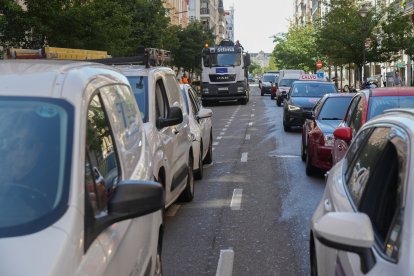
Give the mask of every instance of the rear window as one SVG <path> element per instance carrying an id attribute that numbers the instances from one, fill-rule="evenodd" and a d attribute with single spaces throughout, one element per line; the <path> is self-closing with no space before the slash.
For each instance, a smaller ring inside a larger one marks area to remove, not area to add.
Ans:
<path id="1" fill-rule="evenodd" d="M 262 81 L 265 82 L 275 82 L 275 81 L 277 77 L 278 76 L 272 75 L 264 75 Z"/>
<path id="2" fill-rule="evenodd" d="M 127 78 L 130 84 L 141 113 L 141 117 L 142 117 L 144 123 L 149 121 L 148 120 L 148 77 L 146 76 L 127 76 Z"/>
<path id="3" fill-rule="evenodd" d="M 332 83 L 314 83 L 308 82 L 310 83 L 298 83 L 293 87 L 291 96 L 294 97 L 321 97 L 329 93 L 337 93 L 336 86 Z"/>
<path id="4" fill-rule="evenodd" d="M 279 86 L 282 86 L 291 87 L 294 81 L 296 81 L 299 79 L 282 79 L 279 84 Z"/>
<path id="5" fill-rule="evenodd" d="M 352 97 L 331 97 L 327 99 L 322 107 L 318 117 L 318 120 L 342 120 L 344 117 Z"/>
<path id="6" fill-rule="evenodd" d="M 372 96 L 374 97 L 370 97 L 369 103 L 368 114 L 368 120 L 380 114 L 384 111 L 388 109 L 395 108 L 414 108 L 414 96 L 381 96 L 383 97 L 377 96 Z"/>

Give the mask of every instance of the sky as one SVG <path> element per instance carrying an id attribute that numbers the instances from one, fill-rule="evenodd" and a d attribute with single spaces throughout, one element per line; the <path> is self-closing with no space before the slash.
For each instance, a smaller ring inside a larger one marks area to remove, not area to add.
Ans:
<path id="1" fill-rule="evenodd" d="M 274 50 L 273 36 L 279 33 L 288 31 L 289 24 L 289 20 L 292 16 L 293 12 L 293 0 L 223 0 L 225 9 L 229 9 L 229 7 L 233 5 L 235 10 L 234 14 L 235 18 L 234 26 L 235 32 L 235 40 L 239 40 L 243 46 L 245 51 L 252 53 L 256 53 L 262 50 L 266 53 L 270 53 Z"/>

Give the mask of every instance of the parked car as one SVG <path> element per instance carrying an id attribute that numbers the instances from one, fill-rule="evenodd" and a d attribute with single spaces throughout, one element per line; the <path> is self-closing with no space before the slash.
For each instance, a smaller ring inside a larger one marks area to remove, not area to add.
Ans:
<path id="1" fill-rule="evenodd" d="M 139 110 L 136 104 L 127 79 L 117 71 L 107 66 L 93 63 L 39 59 L 35 60 L 1 61 L 0 66 L 0 145 L 1 157 L 0 176 L 0 275 L 132 275 L 155 275 L 161 272 L 161 249 L 163 228 L 162 211 L 164 204 L 164 191 L 159 183 L 153 182 L 152 159 Z M 114 159 L 112 168 L 108 167 L 109 158 Z"/>
<path id="2" fill-rule="evenodd" d="M 263 96 L 266 94 L 271 94 L 271 90 L 273 86 L 274 87 L 278 80 L 278 78 L 276 74 L 273 74 L 265 73 L 262 78 L 261 82 L 261 86 L 260 88 L 261 92 L 261 96 Z"/>
<path id="3" fill-rule="evenodd" d="M 313 109 L 311 113 L 305 113 L 306 120 L 303 125 L 302 132 L 301 155 L 302 161 L 306 162 L 306 174 L 311 175 L 317 169 L 328 171 L 332 165 L 333 132 L 341 122 L 346 112 L 353 95 L 354 94 L 336 93 L 324 95 L 318 102 Z"/>
<path id="4" fill-rule="evenodd" d="M 284 130 L 289 131 L 293 126 L 302 127 L 305 120 L 304 113 L 310 113 L 312 109 L 320 98 L 329 93 L 337 93 L 336 87 L 333 83 L 321 81 L 295 81 L 287 97 L 284 102 L 283 122 Z"/>
<path id="5" fill-rule="evenodd" d="M 312 217 L 310 236 L 311 275 L 414 275 L 414 268 L 412 264 L 413 241 L 414 237 L 412 233 L 412 207 L 413 197 L 412 188 L 414 181 L 412 173 L 414 151 L 414 109 L 392 109 L 370 120 L 359 130 L 344 157 L 327 173 L 325 192 Z"/>
<path id="6" fill-rule="evenodd" d="M 285 76 L 279 79 L 276 89 L 274 97 L 276 98 L 276 102 L 277 106 L 281 106 L 282 102 L 287 98 L 287 95 L 294 82 L 298 80 L 300 75 L 285 75 Z"/>
<path id="7" fill-rule="evenodd" d="M 211 164 L 213 155 L 212 146 L 213 137 L 212 130 L 212 122 L 211 118 L 213 113 L 211 109 L 204 108 L 196 93 L 190 85 L 184 84 L 180 84 L 185 104 L 186 113 L 189 113 L 189 122 L 192 139 L 192 143 L 194 155 L 193 171 L 195 179 L 202 179 L 203 175 L 203 164 Z"/>
<path id="8" fill-rule="evenodd" d="M 348 148 L 348 146 L 360 128 L 369 120 L 375 116 L 380 114 L 387 109 L 402 107 L 414 107 L 414 88 L 410 87 L 386 87 L 360 91 L 354 95 L 346 114 L 342 122 L 334 132 L 334 145 L 332 153 L 332 159 L 334 164 L 338 162 L 344 155 Z"/>
<path id="9" fill-rule="evenodd" d="M 121 73 L 125 75 L 130 83 L 134 93 L 136 101 L 142 113 L 145 130 L 153 157 L 153 173 L 157 181 L 162 184 L 165 189 L 166 195 L 165 207 L 167 208 L 177 200 L 185 202 L 192 201 L 194 194 L 194 177 L 193 173 L 194 153 L 192 146 L 192 141 L 189 122 L 189 116 L 186 110 L 180 86 L 175 77 L 175 73 L 171 68 L 156 66 L 147 68 L 139 65 L 128 66 L 118 65 L 117 67 Z"/>

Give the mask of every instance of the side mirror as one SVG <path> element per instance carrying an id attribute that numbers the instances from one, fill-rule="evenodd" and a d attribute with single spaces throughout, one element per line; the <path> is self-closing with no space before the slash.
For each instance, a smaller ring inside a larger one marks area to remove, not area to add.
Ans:
<path id="1" fill-rule="evenodd" d="M 213 112 L 212 111 L 211 109 L 201 108 L 203 109 L 200 109 L 196 117 L 197 119 L 197 120 L 205 118 L 211 117 Z"/>
<path id="2" fill-rule="evenodd" d="M 346 142 L 350 142 L 352 139 L 352 129 L 349 127 L 339 127 L 334 130 L 333 134 L 336 139 L 340 139 Z"/>
<path id="3" fill-rule="evenodd" d="M 177 107 L 171 107 L 167 118 L 161 118 L 161 117 L 156 120 L 156 125 L 158 129 L 160 129 L 169 126 L 180 124 L 183 120 L 183 116 L 181 108 Z"/>
<path id="4" fill-rule="evenodd" d="M 333 248 L 333 249 L 355 253 L 360 257 L 362 274 L 367 274 L 376 263 L 375 257 L 371 249 L 374 243 L 374 234 L 371 222 L 368 216 L 364 213 L 342 212 L 329 212 L 316 221 L 313 226 L 315 233 L 314 233 L 319 242 L 326 246 Z"/>
<path id="5" fill-rule="evenodd" d="M 314 120 L 315 118 L 315 117 L 313 112 L 305 112 L 304 114 L 303 112 L 303 116 L 305 119 Z"/>

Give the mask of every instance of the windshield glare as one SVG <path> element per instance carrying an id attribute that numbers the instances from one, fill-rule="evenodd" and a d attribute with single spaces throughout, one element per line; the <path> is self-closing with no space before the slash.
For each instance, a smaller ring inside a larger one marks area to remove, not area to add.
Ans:
<path id="1" fill-rule="evenodd" d="M 369 99 L 368 115 L 368 119 L 370 119 L 380 114 L 384 111 L 388 109 L 395 108 L 414 108 L 414 96 L 374 96 Z"/>
<path id="2" fill-rule="evenodd" d="M 12 98 L 0 97 L 0 149 L 1 155 L 0 164 L 0 237 L 14 236 L 32 233 L 45 228 L 58 219 L 66 209 L 69 186 L 70 164 L 72 148 L 71 146 L 73 107 L 62 100 L 39 100 L 31 98 Z"/>
<path id="3" fill-rule="evenodd" d="M 136 100 L 137 101 L 143 122 L 148 122 L 148 104 L 147 100 L 148 94 L 148 77 L 146 76 L 127 76 L 127 78 L 130 84 Z"/>
<path id="4" fill-rule="evenodd" d="M 209 53 L 211 54 L 206 54 L 203 58 L 204 66 L 208 67 L 233 66 L 240 66 L 241 64 L 241 53 L 218 53 L 220 54 L 214 53 Z"/>
<path id="5" fill-rule="evenodd" d="M 337 91 L 334 85 L 335 84 L 331 84 L 325 83 L 327 84 L 317 83 L 298 83 L 293 86 L 291 97 L 321 97 L 326 94 L 329 93 L 336 93 Z"/>

